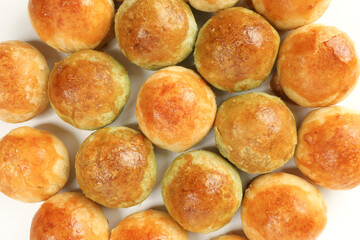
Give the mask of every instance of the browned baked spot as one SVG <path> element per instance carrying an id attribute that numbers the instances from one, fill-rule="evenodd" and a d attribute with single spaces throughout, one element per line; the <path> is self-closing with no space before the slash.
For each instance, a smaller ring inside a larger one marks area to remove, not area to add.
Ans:
<path id="1" fill-rule="evenodd" d="M 350 189 L 360 185 L 360 116 L 356 114 L 336 114 L 334 115 L 326 116 L 323 123 L 317 121 L 313 121 L 309 124 L 305 125 L 303 129 L 304 133 L 303 138 L 298 141 L 306 148 L 305 154 L 296 159 L 297 164 L 310 170 L 303 172 L 314 182 L 322 186 L 334 189 Z"/>
<path id="2" fill-rule="evenodd" d="M 249 86 L 245 80 L 251 79 L 256 82 L 257 81 L 263 82 L 272 69 L 277 52 L 279 39 L 275 36 L 270 24 L 260 16 L 254 13 L 249 14 L 244 12 L 238 8 L 232 8 L 221 12 L 212 17 L 209 23 L 201 31 L 196 44 L 195 60 L 197 63 L 197 69 L 205 79 L 215 86 L 219 86 L 227 90 L 233 90 L 236 84 L 238 89 L 246 90 Z M 241 81 L 245 82 L 241 86 Z"/>
<path id="3" fill-rule="evenodd" d="M 0 180 L 0 191 L 9 196 L 24 200 L 36 201 L 45 200 L 55 193 L 53 192 L 48 192 L 46 188 L 50 188 L 54 184 L 59 184 L 65 181 L 58 174 L 58 172 L 54 172 L 54 167 L 58 160 L 63 158 L 57 154 L 52 137 L 44 132 L 36 130 L 31 132 L 28 127 L 26 132 L 24 129 L 21 134 L 14 133 L 12 134 L 7 134 L 0 142 L 0 175 L 2 176 Z M 17 131 L 21 130 L 13 130 Z"/>
<path id="4" fill-rule="evenodd" d="M 41 68 L 34 59 L 38 57 L 31 46 L 22 43 L 18 42 L 5 42 L 0 44 L 0 90 L 1 88 L 0 97 L 0 110 L 4 109 L 19 116 L 34 112 L 43 104 L 42 101 L 34 101 L 37 97 L 40 98 L 46 91 L 46 85 L 40 82 Z"/>
<path id="5" fill-rule="evenodd" d="M 205 167 L 192 163 L 193 157 L 189 154 L 185 154 L 186 163 L 182 165 L 180 169 L 176 174 L 171 182 L 167 185 L 166 194 L 168 196 L 166 205 L 172 216 L 186 229 L 192 229 L 193 232 L 199 229 L 207 229 L 211 227 L 222 226 L 229 220 L 227 214 L 231 213 L 237 207 L 238 200 L 234 194 L 234 189 L 231 177 L 222 171 Z"/>
<path id="6" fill-rule="evenodd" d="M 260 0 L 265 8 L 266 16 L 273 21 L 279 21 L 291 19 L 296 18 L 301 18 L 306 20 L 310 20 L 312 18 L 317 6 L 325 0 Z"/>
<path id="7" fill-rule="evenodd" d="M 353 44 L 346 34 L 328 27 L 319 25 L 314 25 L 305 31 L 302 31 L 293 36 L 291 41 L 285 41 L 280 52 L 280 56 L 281 60 L 278 65 L 278 71 L 280 74 L 280 83 L 282 87 L 290 89 L 306 100 L 311 103 L 321 102 L 327 99 L 326 106 L 334 104 L 343 98 L 355 85 L 359 76 L 359 62 Z"/>
<path id="8" fill-rule="evenodd" d="M 181 233 L 185 231 L 180 228 L 168 215 L 164 213 L 151 210 L 148 210 L 131 215 L 124 219 L 116 228 L 112 233 L 111 240 L 127 240 L 131 239 L 142 240 L 155 240 L 159 239 L 176 240 L 183 240 L 188 238 L 177 238 L 181 234 L 177 235 L 172 235 L 171 232 L 175 230 Z"/>
<path id="9" fill-rule="evenodd" d="M 262 239 L 275 240 L 295 240 L 299 239 L 306 240 L 316 239 L 326 224 L 326 217 L 320 208 L 315 207 L 311 201 L 309 194 L 300 187 L 294 186 L 279 185 L 271 187 L 258 192 L 252 199 L 245 197 L 243 201 L 243 209 L 246 208 L 246 211 L 242 211 L 242 220 L 246 222 L 247 228 L 251 228 L 258 233 L 255 235 Z"/>
<path id="10" fill-rule="evenodd" d="M 37 33 L 43 41 L 44 41 L 63 51 L 70 52 L 77 50 L 77 45 L 80 43 L 81 49 L 88 48 L 101 42 L 105 37 L 109 31 L 114 15 L 114 11 L 113 7 L 108 0 L 73 0 L 69 1 L 59 0 L 29 0 L 29 14 L 33 25 Z"/>
<path id="11" fill-rule="evenodd" d="M 219 133 L 219 137 L 222 145 L 229 149 L 229 156 L 227 156 L 234 164 L 245 171 L 252 173 L 266 172 L 281 166 L 291 158 L 296 142 L 296 127 L 294 118 L 286 105 L 281 103 L 276 99 L 260 94 L 251 94 L 253 93 L 231 98 L 223 103 L 218 112 L 215 122 L 215 126 Z"/>
<path id="12" fill-rule="evenodd" d="M 156 63 L 167 62 L 172 59 L 176 58 L 181 54 L 183 41 L 185 40 L 189 29 L 189 24 L 186 11 L 183 1 L 173 0 L 153 0 L 139 1 L 134 2 L 131 6 L 121 17 L 117 19 L 118 22 L 116 31 L 119 44 L 129 60 L 135 62 L 139 65 L 156 64 Z"/>
<path id="13" fill-rule="evenodd" d="M 180 141 L 186 143 L 191 143 L 194 137 L 193 132 L 212 124 L 213 118 L 212 114 L 214 106 L 213 100 L 209 96 L 209 92 L 208 87 L 203 80 L 195 78 L 191 73 L 184 71 L 179 72 L 167 70 L 162 70 L 162 75 L 155 80 L 149 81 L 144 84 L 139 95 L 139 109 L 142 113 L 144 119 L 142 122 L 151 136 L 156 136 L 164 142 L 170 145 Z"/>
<path id="14" fill-rule="evenodd" d="M 144 179 L 144 175 L 149 165 L 148 160 L 152 151 L 152 146 L 148 140 L 142 135 L 129 132 L 122 134 L 120 129 L 118 133 L 112 131 L 108 128 L 96 132 L 92 141 L 86 141 L 80 150 L 77 156 L 76 163 L 77 177 L 79 184 L 85 195 L 98 202 L 104 205 L 112 207 L 116 207 L 125 202 L 135 202 L 147 189 L 143 189 L 142 183 Z"/>
<path id="15" fill-rule="evenodd" d="M 65 195 L 56 195 L 54 200 L 51 199 L 42 205 L 33 218 L 30 233 L 30 240 L 48 239 L 61 240 L 67 239 L 76 240 L 85 240 L 83 239 L 93 240 L 97 239 L 102 240 L 108 239 L 109 236 L 106 229 L 100 229 L 104 223 L 99 215 L 100 209 L 97 209 L 96 205 L 88 200 L 80 194 L 68 193 L 70 196 L 62 199 L 61 196 L 67 196 Z M 91 229 L 95 226 L 100 228 L 98 229 Z"/>
<path id="16" fill-rule="evenodd" d="M 99 62 L 81 59 L 77 59 L 70 63 L 64 60 L 56 65 L 50 77 L 49 86 L 49 98 L 56 111 L 63 115 L 72 119 L 76 126 L 86 119 L 89 125 L 103 125 L 98 116 L 105 113 L 113 112 L 116 117 L 119 111 L 116 105 L 117 97 L 121 95 L 123 91 L 122 87 L 113 79 L 111 70 L 113 66 Z"/>
<path id="17" fill-rule="evenodd" d="M 231 235 L 222 235 L 218 237 L 213 238 L 210 240 L 245 240 L 247 239 L 236 235 L 229 234 Z"/>

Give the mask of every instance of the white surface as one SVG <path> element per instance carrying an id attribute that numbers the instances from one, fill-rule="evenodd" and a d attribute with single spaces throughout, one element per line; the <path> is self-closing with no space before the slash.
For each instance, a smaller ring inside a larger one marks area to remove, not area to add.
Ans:
<path id="1" fill-rule="evenodd" d="M 333 191 L 320 188 L 326 200 L 328 208 L 328 224 L 319 239 L 325 240 L 338 239 L 344 239 L 351 240 L 360 239 L 360 187 L 347 191 Z M 65 55 L 56 51 L 41 41 L 32 28 L 28 18 L 27 7 L 27 0 L 0 0 L 0 41 L 13 40 L 22 40 L 34 45 L 44 54 L 51 69 L 54 63 L 62 59 Z M 8 124 L 0 121 L 0 139 L 12 129 L 22 126 L 29 126 L 50 131 L 58 136 L 68 148 L 72 163 L 70 179 L 63 191 L 69 191 L 78 190 L 73 164 L 75 155 L 81 143 L 91 132 L 78 130 L 62 121 L 49 106 L 46 110 L 34 119 L 20 124 Z M 16 201 L 0 193 L 0 240 L 18 240 L 29 239 L 29 230 L 33 216 L 42 203 L 27 204 Z M 334 0 L 325 14 L 318 22 L 335 26 L 348 34 L 360 50 L 360 0 Z M 114 209 L 102 208 L 106 216 L 109 220 L 111 229 L 115 227 L 119 221 L 130 214 L 138 211 L 153 208 L 160 210 L 165 210 L 160 193 L 161 180 L 166 169 L 177 154 L 156 148 L 156 154 L 158 165 L 158 175 L 155 187 L 149 198 L 140 205 L 126 209 Z M 151 73 L 132 64 L 121 54 L 115 39 L 109 44 L 104 51 L 113 56 L 128 69 L 131 82 L 131 96 L 123 112 L 111 126 L 118 126 L 122 125 L 137 128 L 137 122 L 135 116 L 135 104 L 138 91 L 141 85 Z M 231 222 L 226 226 L 218 231 L 210 234 L 201 234 L 189 233 L 190 239 L 197 240 L 203 240 L 233 231 L 243 236 L 239 210 Z M 348 106 L 360 110 L 360 84 L 354 91 L 341 105 Z M 192 149 L 201 148 L 212 151 L 217 152 L 214 141 L 213 130 L 203 140 Z M 310 109 L 289 105 L 295 115 L 298 125 Z M 295 167 L 293 160 L 279 170 L 303 176 Z M 217 103 L 219 104 L 233 94 L 223 92 L 215 90 L 217 97 Z M 201 25 L 211 14 L 194 11 L 195 16 Z M 245 188 L 254 175 L 240 173 Z M 268 80 L 263 85 L 253 91 L 271 92 Z M 194 68 L 191 56 L 182 65 L 187 67 Z"/>

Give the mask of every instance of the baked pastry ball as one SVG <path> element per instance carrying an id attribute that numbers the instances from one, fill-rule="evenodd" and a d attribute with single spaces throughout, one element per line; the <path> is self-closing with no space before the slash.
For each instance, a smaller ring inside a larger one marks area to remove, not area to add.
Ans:
<path id="1" fill-rule="evenodd" d="M 157 240 L 161 239 L 172 240 L 188 240 L 188 236 L 187 232 L 176 223 L 167 213 L 159 211 L 153 210 L 147 210 L 132 214 L 119 223 L 116 228 L 112 230 L 112 232 L 110 240 L 138 240 L 142 239 L 151 240 Z"/>
<path id="2" fill-rule="evenodd" d="M 229 235 L 223 235 L 210 239 L 213 240 L 247 240 L 244 238 L 236 235 L 232 235 L 233 234 Z"/>
<path id="3" fill-rule="evenodd" d="M 130 94 L 130 83 L 127 72 L 123 66 L 110 56 L 104 53 L 92 50 L 83 50 L 68 56 L 60 62 L 56 63 L 49 79 L 49 98 L 52 106 L 57 114 L 61 119 L 79 129 L 92 130 L 108 125 L 116 119 L 127 102 Z"/>
<path id="4" fill-rule="evenodd" d="M 91 240 L 109 240 L 109 226 L 108 221 L 99 207 L 94 203 L 79 193 L 71 192 L 67 192 L 53 196 L 42 205 L 33 218 L 30 231 L 30 240 L 57 239 L 68 239 Z"/>
<path id="5" fill-rule="evenodd" d="M 310 107 L 323 107 L 335 104 L 341 101 L 348 96 L 355 87 L 358 80 L 360 71 L 359 60 L 354 44 L 348 36 L 343 32 L 334 27 L 317 24 L 305 26 L 296 30 L 289 34 L 281 45 L 277 65 L 277 70 L 274 74 L 271 84 L 272 89 L 280 96 L 287 98 L 301 106 Z"/>
<path id="6" fill-rule="evenodd" d="M 44 110 L 48 104 L 47 89 L 48 78 L 50 71 L 44 56 L 34 47 L 27 43 L 19 41 L 0 42 L 0 120 L 11 123 L 17 123 L 26 121 L 34 117 Z"/>
<path id="7" fill-rule="evenodd" d="M 262 15 L 275 27 L 280 30 L 288 30 L 297 28 L 314 22 L 322 16 L 330 4 L 331 0 L 285 0 L 252 0 L 252 4 L 258 13 Z"/>
<path id="8" fill-rule="evenodd" d="M 210 12 L 216 12 L 220 10 L 232 7 L 240 0 L 188 0 L 189 4 L 196 9 L 201 11 Z"/>
<path id="9" fill-rule="evenodd" d="M 215 231 L 225 226 L 230 221 L 240 205 L 242 198 L 242 183 L 238 172 L 233 166 L 217 154 L 202 150 L 185 152 L 177 157 L 172 163 L 165 173 L 162 183 L 162 187 L 161 191 L 164 203 L 170 215 L 185 229 L 194 232 L 203 233 L 207 233 Z"/>
<path id="10" fill-rule="evenodd" d="M 264 239 L 269 240 L 310 240 L 317 239 L 325 227 L 327 222 L 327 209 L 324 199 L 319 190 L 305 180 L 294 175 L 283 173 L 271 173 L 259 177 L 252 181 L 245 193 L 241 209 L 241 220 L 243 229 L 247 237 L 252 240 Z"/>
<path id="11" fill-rule="evenodd" d="M 174 65 L 182 61 L 192 52 L 196 37 L 197 31 L 197 24 L 189 6 L 182 0 L 125 0 L 119 8 L 115 18 L 115 33 L 120 48 L 124 55 L 133 63 L 143 68 L 150 70 L 155 70 L 164 67 Z"/>
<path id="12" fill-rule="evenodd" d="M 141 130 L 155 145 L 168 150 L 176 152 L 181 152 L 190 148 L 203 139 L 212 127 L 214 121 L 217 108 L 214 94 L 211 89 L 201 77 L 192 70 L 181 67 L 169 67 L 161 70 L 152 75 L 142 86 L 139 92 L 136 105 L 136 116 Z"/>
<path id="13" fill-rule="evenodd" d="M 85 196 L 98 203 L 106 207 L 119 208 L 123 208 L 133 206 L 142 202 L 150 194 L 155 182 L 157 173 L 157 166 L 152 144 L 147 138 L 137 131 L 126 127 L 108 127 L 97 131 L 89 136 L 82 144 L 76 156 L 75 164 L 77 180 L 79 185 Z"/>
<path id="14" fill-rule="evenodd" d="M 291 159 L 294 154 L 295 148 L 297 141 L 297 134 L 296 123 L 293 114 L 280 98 L 263 93 L 256 93 L 251 93 L 240 95 L 230 98 L 223 102 L 219 108 L 214 125 L 215 139 L 216 144 L 221 154 L 241 170 L 253 174 L 270 172 L 282 166 Z"/>
<path id="15" fill-rule="evenodd" d="M 54 195 L 63 188 L 69 176 L 69 172 L 70 164 L 68 151 L 64 144 L 54 135 L 49 132 L 35 129 L 30 127 L 20 127 L 11 131 L 0 140 L 0 192 L 14 199 L 24 202 L 38 202 L 43 201 Z"/>
<path id="16" fill-rule="evenodd" d="M 40 38 L 47 44 L 61 52 L 70 53 L 86 49 L 93 49 L 102 44 L 104 39 L 109 40 L 108 35 L 113 34 L 112 30 L 113 26 L 114 12 L 114 2 L 110 0 L 73 0 L 69 1 L 65 0 L 29 0 L 28 5 L 28 9 L 30 20 L 34 29 Z"/>
<path id="17" fill-rule="evenodd" d="M 304 120 L 299 131 L 299 141 L 295 155 L 295 162 L 301 172 L 316 184 L 326 188 L 337 190 L 345 190 L 353 188 L 360 185 L 360 112 L 345 107 L 335 106 L 314 110 Z"/>
<path id="18" fill-rule="evenodd" d="M 269 76 L 273 67 L 278 51 L 280 40 L 279 34 L 263 17 L 252 11 L 241 7 L 237 7 L 222 11 L 211 18 L 201 29 L 195 46 L 194 57 L 196 67 L 199 72 L 204 78 L 208 82 L 218 89 L 231 92 L 236 91 L 246 91 L 257 87 L 263 83 Z"/>

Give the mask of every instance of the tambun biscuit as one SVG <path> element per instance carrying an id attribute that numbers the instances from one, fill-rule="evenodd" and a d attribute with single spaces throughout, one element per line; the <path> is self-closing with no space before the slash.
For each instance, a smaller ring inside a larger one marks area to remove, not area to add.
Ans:
<path id="1" fill-rule="evenodd" d="M 136 105 L 136 116 L 141 130 L 155 145 L 168 150 L 176 152 L 181 152 L 190 148 L 203 139 L 212 127 L 216 112 L 216 106 L 215 95 L 211 89 L 201 77 L 193 71 L 182 67 L 168 67 L 157 72 L 144 82 L 139 92 Z"/>
<path id="2" fill-rule="evenodd" d="M 229 8 L 235 5 L 239 0 L 188 0 L 189 4 L 196 9 L 201 11 L 210 12 L 216 12 L 223 9 Z"/>
<path id="3" fill-rule="evenodd" d="M 355 87 L 360 74 L 359 59 L 353 43 L 349 37 L 343 32 L 334 27 L 317 24 L 312 24 L 300 28 L 289 34 L 281 45 L 277 63 L 277 70 L 274 74 L 271 84 L 272 88 L 276 94 L 292 101 L 301 106 L 310 107 L 323 107 L 335 104 L 341 101 L 348 96 Z"/>
<path id="4" fill-rule="evenodd" d="M 70 163 L 68 151 L 63 143 L 55 136 L 47 131 L 43 131 L 28 127 L 20 127 L 11 131 L 0 140 L 0 191 L 11 198 L 25 202 L 39 202 L 47 199 L 61 190 L 67 181 L 69 174 Z"/>
<path id="5" fill-rule="evenodd" d="M 104 43 L 104 40 L 110 40 L 109 36 L 113 33 L 114 7 L 114 2 L 111 0 L 73 0 L 69 1 L 65 0 L 29 0 L 28 7 L 29 16 L 34 29 L 41 39 L 46 43 L 61 52 L 70 53 L 86 49 L 93 49 Z"/>
<path id="6" fill-rule="evenodd" d="M 257 87 L 267 79 L 271 72 L 277 56 L 280 40 L 279 34 L 276 31 L 263 17 L 252 11 L 241 7 L 237 7 L 221 11 L 210 19 L 201 29 L 195 46 L 194 57 L 196 68 L 205 80 L 220 90 L 233 91 L 246 91 Z"/>
<path id="7" fill-rule="evenodd" d="M 116 208 L 133 206 L 142 202 L 150 193 L 155 183 L 157 172 L 157 166 L 152 144 L 147 138 L 137 131 L 124 127 L 108 127 L 97 131 L 89 136 L 82 144 L 76 156 L 75 166 L 78 183 L 85 196 L 102 205 L 108 207 Z"/>
<path id="8" fill-rule="evenodd" d="M 327 218 L 326 214 L 327 210 L 324 199 L 319 190 L 305 180 L 294 175 L 283 173 L 271 173 L 259 177 L 252 181 L 245 193 L 241 209 L 241 220 L 243 229 L 247 237 L 252 240 L 314 240 L 318 237 L 326 226 Z"/>
<path id="9" fill-rule="evenodd" d="M 216 144 L 221 154 L 241 170 L 250 173 L 262 173 L 269 172 L 282 166 L 291 159 L 294 153 L 297 140 L 297 134 L 296 123 L 293 114 L 281 99 L 264 93 L 249 93 L 230 98 L 220 105 L 214 125 L 215 139 Z"/>
<path id="10" fill-rule="evenodd" d="M 337 106 L 333 106 L 316 110 L 310 113 L 304 120 L 299 131 L 299 141 L 295 155 L 295 162 L 300 170 L 311 180 L 315 183 L 323 187 L 338 190 L 345 190 L 353 188 L 360 185 L 360 112 L 348 108 Z"/>
<path id="11" fill-rule="evenodd" d="M 235 235 L 231 234 L 229 235 L 223 235 L 210 239 L 213 240 L 246 240 L 245 238 Z"/>
<path id="12" fill-rule="evenodd" d="M 77 128 L 91 130 L 99 128 L 109 124 L 116 119 L 127 102 L 130 94 L 130 83 L 127 72 L 123 66 L 110 56 L 104 53 L 92 50 L 83 50 L 68 56 L 60 62 L 56 63 L 49 79 L 49 96 L 50 102 L 56 113 L 61 119 Z"/>
<path id="13" fill-rule="evenodd" d="M 30 232 L 30 240 L 56 239 L 98 240 L 109 240 L 109 225 L 108 221 L 99 207 L 94 203 L 79 193 L 72 192 L 68 192 L 55 195 L 45 202 L 36 213 L 32 221 Z"/>
<path id="14" fill-rule="evenodd" d="M 176 223 L 167 213 L 159 211 L 153 210 L 147 210 L 132 214 L 119 223 L 116 228 L 112 230 L 112 232 L 110 240 L 138 240 L 142 239 L 147 240 L 158 240 L 162 239 L 171 240 L 189 240 L 187 232 Z"/>
<path id="15" fill-rule="evenodd" d="M 34 47 L 27 43 L 19 41 L 9 41 L 0 43 L 0 120 L 11 123 L 17 123 L 26 121 L 34 117 L 44 110 L 48 103 L 47 90 L 47 86 L 49 74 L 49 68 L 43 55 Z"/>
<path id="16" fill-rule="evenodd" d="M 242 183 L 238 172 L 231 164 L 218 155 L 207 151 L 200 150 L 198 151 L 190 151 L 179 156 L 175 159 L 167 170 L 163 178 L 161 191 L 164 203 L 170 215 L 185 229 L 193 232 L 204 233 L 212 232 L 217 230 L 228 224 L 239 207 L 242 199 Z"/>
<path id="17" fill-rule="evenodd" d="M 322 16 L 330 4 L 331 0 L 265 0 L 252 0 L 252 5 L 256 10 L 260 14 L 264 16 L 273 26 L 280 30 L 288 30 L 300 27 L 314 22 Z"/>
<path id="18" fill-rule="evenodd" d="M 191 53 L 196 39 L 197 27 L 194 17 L 189 6 L 182 0 L 125 0 L 119 8 L 115 18 L 115 32 L 120 49 L 129 60 L 140 67 L 151 70 L 155 70 L 164 67 L 174 65 L 182 61 Z"/>

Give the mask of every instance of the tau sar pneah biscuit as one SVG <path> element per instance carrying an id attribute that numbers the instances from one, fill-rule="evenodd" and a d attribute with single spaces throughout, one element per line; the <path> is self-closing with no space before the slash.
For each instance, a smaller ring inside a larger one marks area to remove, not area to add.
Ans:
<path id="1" fill-rule="evenodd" d="M 354 44 L 348 36 L 343 32 L 334 27 L 317 24 L 312 24 L 300 28 L 290 33 L 281 45 L 274 75 L 271 84 L 272 89 L 276 94 L 301 106 L 308 107 L 324 107 L 338 103 L 344 99 L 350 94 L 357 84 L 360 72 L 359 59 Z"/>
<path id="2" fill-rule="evenodd" d="M 127 72 L 123 66 L 110 56 L 102 52 L 91 50 L 83 50 L 68 56 L 60 62 L 56 63 L 49 79 L 49 97 L 51 105 L 57 114 L 61 119 L 79 129 L 93 130 L 107 125 L 114 121 L 118 116 L 127 102 L 130 94 L 130 83 Z"/>
<path id="3" fill-rule="evenodd" d="M 17 123 L 26 121 L 34 117 L 44 110 L 48 104 L 47 89 L 48 79 L 50 71 L 44 56 L 34 47 L 27 43 L 19 41 L 0 42 L 0 120 L 11 123 Z"/>
<path id="4" fill-rule="evenodd" d="M 115 18 L 115 32 L 118 43 L 121 50 L 128 59 L 135 64 L 145 69 L 154 70 L 164 67 L 174 65 L 182 61 L 192 52 L 196 37 L 197 29 L 197 25 L 191 10 L 189 6 L 182 0 L 125 0 L 119 8 Z"/>
<path id="5" fill-rule="evenodd" d="M 142 239 L 147 240 L 158 240 L 162 239 L 171 240 L 189 240 L 187 232 L 172 219 L 167 213 L 159 211 L 153 210 L 147 210 L 132 214 L 119 223 L 116 228 L 112 230 L 112 232 L 110 240 L 138 240 Z"/>
<path id="6" fill-rule="evenodd" d="M 145 81 L 138 94 L 136 106 L 136 116 L 141 130 L 155 145 L 168 150 L 176 152 L 181 152 L 190 148 L 202 140 L 212 127 L 215 117 L 217 107 L 214 94 L 211 89 L 201 77 L 193 71 L 182 67 L 175 66 L 162 69 L 158 71 Z"/>
<path id="7" fill-rule="evenodd" d="M 70 53 L 86 49 L 94 49 L 104 44 L 113 37 L 114 4 L 113 0 L 29 0 L 28 7 L 29 16 L 34 29 L 41 39 L 46 43 L 61 52 Z"/>
<path id="8" fill-rule="evenodd" d="M 186 152 L 175 158 L 170 166 L 165 173 L 162 183 L 161 191 L 164 203 L 170 215 L 185 229 L 194 232 L 203 233 L 207 233 L 215 231 L 225 226 L 230 221 L 240 205 L 242 198 L 242 183 L 238 172 L 231 164 L 217 154 L 202 150 Z"/>
<path id="9" fill-rule="evenodd" d="M 68 180 L 70 165 L 68 150 L 62 142 L 55 136 L 49 132 L 27 127 L 20 127 L 11 131 L 0 140 L 0 191 L 11 198 L 25 202 L 38 202 L 43 201 L 60 191 Z"/>
<path id="10" fill-rule="evenodd" d="M 345 190 L 354 188 L 360 184 L 360 112 L 345 107 L 335 106 L 314 110 L 304 120 L 299 130 L 299 141 L 295 155 L 295 162 L 299 169 L 313 182 L 323 187 L 338 190 Z"/>
<path id="11" fill-rule="evenodd" d="M 142 202 L 150 193 L 155 183 L 157 172 L 157 166 L 152 143 L 147 138 L 137 131 L 126 127 L 108 127 L 99 130 L 88 137 L 82 144 L 76 156 L 75 166 L 78 183 L 81 189 L 87 197 L 100 204 L 107 207 L 118 208 L 123 208 L 133 206 Z"/>

